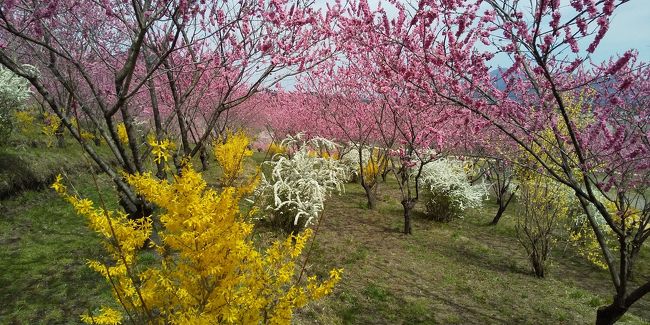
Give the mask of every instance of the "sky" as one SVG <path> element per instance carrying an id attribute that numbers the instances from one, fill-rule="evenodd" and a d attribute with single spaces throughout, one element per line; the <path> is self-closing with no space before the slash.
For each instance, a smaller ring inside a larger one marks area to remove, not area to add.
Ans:
<path id="1" fill-rule="evenodd" d="M 605 61 L 612 57 L 623 54 L 627 50 L 634 49 L 638 51 L 638 57 L 639 61 L 650 62 L 650 0 L 633 0 L 620 6 L 615 10 L 610 22 L 610 26 L 605 36 L 601 41 L 597 49 L 591 56 L 592 62 L 597 63 Z M 505 56 L 497 56 L 490 62 L 493 67 L 501 66 L 506 67 L 511 65 L 511 60 Z M 579 43 L 582 51 L 581 54 L 585 54 L 584 49 L 587 48 L 593 37 L 589 37 Z M 566 9 L 566 14 L 572 14 L 573 10 L 569 5 L 567 0 L 561 0 Z"/>
<path id="2" fill-rule="evenodd" d="M 595 63 L 599 63 L 624 52 L 631 49 L 636 49 L 638 52 L 638 57 L 639 61 L 650 62 L 650 0 L 631 0 L 628 2 L 618 7 L 611 18 L 610 24 L 610 28 L 597 49 L 591 58 Z M 509 67 L 512 63 L 508 57 L 498 55 L 488 63 L 492 68 L 503 67 Z M 294 78 L 284 79 L 282 85 L 287 89 L 293 89 L 296 82 Z M 333 3 L 335 0 L 314 0 L 314 6 L 324 9 L 327 3 Z M 397 12 L 391 5 L 385 6 L 388 17 L 391 18 L 397 16 Z M 375 9 L 379 3 L 387 3 L 387 0 L 368 0 L 371 9 Z M 568 7 L 570 2 L 567 0 L 561 0 L 561 4 Z M 587 47 L 588 43 L 580 43 L 582 49 Z M 417 0 L 410 0 L 416 3 Z M 345 4 L 345 0 L 340 1 Z"/>
<path id="3" fill-rule="evenodd" d="M 601 61 L 614 53 L 621 53 L 631 48 L 639 50 L 639 60 L 650 62 L 650 0 L 633 0 L 617 8 L 615 12 L 610 24 L 610 28 L 601 43 L 594 56 L 594 60 Z"/>
<path id="4" fill-rule="evenodd" d="M 617 8 L 611 20 L 609 29 L 596 52 L 591 58 L 596 62 L 600 62 L 616 54 L 621 54 L 627 50 L 632 49 L 638 50 L 640 60 L 650 62 L 650 0 L 632 0 Z M 315 5 L 324 9 L 326 2 L 334 2 L 331 0 L 315 0 Z M 368 0 L 370 7 L 374 9 L 381 0 Z M 387 13 L 389 16 L 398 14 L 394 10 L 390 10 L 392 6 L 388 5 Z M 562 5 L 569 5 L 569 0 L 561 0 Z M 508 62 L 492 62 L 496 65 L 502 65 Z M 387 4 L 386 0 L 382 2 Z"/>

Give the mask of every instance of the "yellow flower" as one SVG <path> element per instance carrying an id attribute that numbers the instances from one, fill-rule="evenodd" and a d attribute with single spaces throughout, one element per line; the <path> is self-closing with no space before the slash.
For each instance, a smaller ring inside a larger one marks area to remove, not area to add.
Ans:
<path id="1" fill-rule="evenodd" d="M 57 115 L 45 112 L 44 117 L 45 124 L 42 128 L 42 132 L 48 137 L 48 146 L 52 146 L 52 139 L 56 134 L 61 124 L 61 119 Z"/>
<path id="2" fill-rule="evenodd" d="M 154 161 L 157 163 L 163 162 L 167 162 L 169 156 L 168 152 L 174 150 L 174 143 L 167 139 L 161 141 L 157 141 L 153 135 L 148 135 L 148 144 L 152 147 L 151 152 L 155 155 Z"/>
<path id="3" fill-rule="evenodd" d="M 144 198 L 158 207 L 160 225 L 154 246 L 159 254 L 153 263 L 141 264 L 139 252 L 151 235 L 152 225 L 151 217 L 133 221 L 122 211 L 107 211 L 93 207 L 92 201 L 67 194 L 62 182 L 62 177 L 58 176 L 52 187 L 73 205 L 76 211 L 88 219 L 89 227 L 102 236 L 108 253 L 108 262 L 89 261 L 88 266 L 100 274 L 110 283 L 117 301 L 129 312 L 124 314 L 134 322 L 159 323 L 205 324 L 218 319 L 231 323 L 260 323 L 266 319 L 271 323 L 289 324 L 295 309 L 332 292 L 333 287 L 340 279 L 340 270 L 333 270 L 327 280 L 320 282 L 313 276 L 304 287 L 293 283 L 298 260 L 312 232 L 308 231 L 293 238 L 275 242 L 267 250 L 258 250 L 251 237 L 253 225 L 243 219 L 240 204 L 255 182 L 255 178 L 240 187 L 228 187 L 218 190 L 209 187 L 198 172 L 188 162 L 181 174 L 170 181 L 157 179 L 150 174 L 124 175 L 128 183 Z M 124 316 L 111 308 L 102 308 L 98 315 L 81 315 L 83 322 L 99 324 L 118 324 Z M 237 149 L 222 151 L 241 154 Z"/>
<path id="4" fill-rule="evenodd" d="M 20 110 L 22 111 L 16 111 L 14 114 L 16 120 L 20 126 L 21 130 L 25 131 L 31 127 L 33 123 L 35 118 L 31 111 L 24 111 Z"/>
<path id="5" fill-rule="evenodd" d="M 61 193 L 59 194 L 65 193 L 66 188 L 65 185 L 62 184 L 62 179 L 63 179 L 61 174 L 58 174 L 56 177 L 55 181 L 51 186 L 57 193 Z"/>
<path id="6" fill-rule="evenodd" d="M 287 152 L 287 148 L 274 142 L 272 142 L 269 146 L 268 151 L 269 155 L 274 156 L 272 155 L 280 154 L 284 154 Z"/>
<path id="7" fill-rule="evenodd" d="M 224 186 L 232 186 L 237 177 L 243 172 L 244 162 L 245 158 L 252 156 L 252 152 L 249 148 L 250 140 L 242 131 L 237 132 L 227 131 L 225 139 L 221 138 L 214 142 L 214 151 L 215 157 L 223 172 L 222 179 Z"/>
<path id="8" fill-rule="evenodd" d="M 81 320 L 86 323 L 90 324 L 105 325 L 115 325 L 121 323 L 122 315 L 117 311 L 111 308 L 104 307 L 100 309 L 100 314 L 93 316 L 86 314 L 81 315 Z"/>
<path id="9" fill-rule="evenodd" d="M 121 122 L 117 126 L 117 134 L 120 142 L 125 144 L 129 142 L 127 130 L 125 124 Z"/>
<path id="10" fill-rule="evenodd" d="M 83 140 L 90 141 L 94 139 L 95 137 L 96 136 L 92 133 L 84 130 L 82 130 L 80 134 L 80 135 Z"/>

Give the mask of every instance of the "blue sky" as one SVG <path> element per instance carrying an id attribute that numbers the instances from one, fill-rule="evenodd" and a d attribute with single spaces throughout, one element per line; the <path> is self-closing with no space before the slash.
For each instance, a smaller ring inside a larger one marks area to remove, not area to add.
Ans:
<path id="1" fill-rule="evenodd" d="M 617 8 L 611 20 L 610 28 L 592 58 L 595 61 L 599 62 L 607 59 L 616 54 L 620 54 L 629 49 L 637 49 L 639 53 L 639 58 L 643 61 L 650 62 L 650 0 L 632 0 Z M 333 2 L 333 0 L 316 0 L 315 5 L 322 8 L 328 2 Z M 389 16 L 397 14 L 389 3 L 386 7 L 388 8 L 387 12 Z M 375 9 L 380 0 L 368 0 L 370 7 Z M 563 5 L 569 6 L 569 0 L 561 0 Z M 494 62 L 493 64 L 497 65 L 501 62 Z M 581 47 L 586 48 L 587 44 Z M 411 1 L 417 3 L 416 0 Z M 384 0 L 383 3 L 388 3 Z"/>
<path id="2" fill-rule="evenodd" d="M 599 63 L 621 54 L 630 49 L 636 49 L 638 52 L 639 61 L 650 62 L 650 0 L 633 0 L 618 7 L 611 18 L 610 26 L 605 36 L 594 53 L 591 56 L 592 62 Z M 494 67 L 500 66 L 505 67 L 509 66 L 513 62 L 505 55 L 498 55 L 489 63 Z M 586 54 L 585 50 L 594 37 L 589 37 L 579 42 L 582 54 Z M 569 5 L 567 0 L 561 0 L 566 10 L 566 14 L 574 14 L 573 10 Z M 477 44 L 482 50 L 486 48 L 479 43 Z M 571 55 L 570 51 L 564 52 Z"/>
<path id="3" fill-rule="evenodd" d="M 622 53 L 630 49 L 635 49 L 638 51 L 639 61 L 650 62 L 650 0 L 631 0 L 616 9 L 610 23 L 610 28 L 596 51 L 591 57 L 594 62 L 598 63 Z M 510 66 L 511 62 L 506 56 L 497 56 L 489 62 L 493 69 L 499 66 L 506 67 Z M 324 8 L 327 2 L 333 3 L 335 0 L 314 0 L 317 7 Z M 292 77 L 284 81 L 283 85 L 289 89 L 293 88 L 295 81 Z M 392 5 L 388 4 L 387 9 L 387 13 L 390 19 L 397 14 Z M 374 9 L 381 0 L 368 0 L 370 7 Z M 562 5 L 569 6 L 568 0 L 561 0 Z M 581 44 L 582 49 L 586 48 L 588 44 Z M 347 1 L 343 0 L 340 2 L 344 3 Z M 384 3 L 388 2 L 385 0 L 381 2 Z M 416 3 L 417 0 L 410 0 Z"/>
<path id="4" fill-rule="evenodd" d="M 609 30 L 593 57 L 595 61 L 601 61 L 615 53 L 621 53 L 632 48 L 637 49 L 639 53 L 639 58 L 643 61 L 650 62 L 650 1 L 646 0 L 632 0 L 618 8 L 614 13 Z"/>

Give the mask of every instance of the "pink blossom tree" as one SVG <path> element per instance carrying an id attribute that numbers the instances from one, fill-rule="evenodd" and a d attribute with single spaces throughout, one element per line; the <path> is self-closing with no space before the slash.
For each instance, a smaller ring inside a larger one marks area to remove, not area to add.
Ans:
<path id="1" fill-rule="evenodd" d="M 365 62 L 359 61 L 353 62 L 348 54 L 347 62 L 331 61 L 319 67 L 318 72 L 300 80 L 302 86 L 298 88 L 316 99 L 313 108 L 317 111 L 318 119 L 313 120 L 318 125 L 312 125 L 310 129 L 319 131 L 320 135 L 350 146 L 349 150 L 353 150 L 358 163 L 358 179 L 366 194 L 368 209 L 375 209 L 380 176 L 388 166 L 388 155 L 394 141 L 394 136 L 382 138 L 381 133 L 388 134 L 391 127 L 389 123 L 385 102 L 373 89 L 371 79 L 361 65 Z"/>
<path id="2" fill-rule="evenodd" d="M 420 1 L 417 10 L 412 13 L 401 8 L 398 20 L 382 24 L 380 14 L 375 29 L 393 44 L 399 44 L 399 49 L 410 53 L 410 65 L 393 65 L 393 70 L 409 77 L 409 83 L 426 101 L 446 101 L 480 116 L 513 140 L 534 159 L 542 171 L 548 176 L 572 189 L 585 211 L 608 266 L 615 292 L 612 304 L 598 309 L 597 324 L 610 324 L 616 321 L 636 302 L 650 291 L 650 282 L 632 284 L 631 272 L 642 245 L 650 235 L 650 216 L 645 193 L 648 186 L 648 131 L 646 105 L 648 67 L 636 62 L 634 53 L 630 51 L 608 62 L 590 65 L 590 54 L 595 51 L 609 27 L 609 20 L 616 7 L 628 1 L 571 1 L 571 10 L 562 8 L 559 1 L 538 1 L 531 5 L 513 1 Z M 512 66 L 502 70 L 496 78 L 492 77 L 489 64 L 496 51 L 504 53 L 512 59 Z M 407 17 L 409 22 L 403 33 L 389 33 Z M 606 233 L 613 233 L 616 239 L 614 244 L 606 240 Z M 598 213 L 590 212 L 589 206 L 594 206 Z"/>
<path id="3" fill-rule="evenodd" d="M 644 243 L 650 235 L 650 215 L 645 193 L 650 181 L 647 161 L 650 157 L 646 100 L 648 69 L 646 65 L 635 63 L 633 52 L 628 51 L 617 59 L 589 67 L 589 55 L 595 51 L 609 27 L 609 20 L 616 6 L 615 1 L 571 1 L 573 12 L 567 13 L 561 9 L 559 1 L 542 1 L 532 8 L 520 8 L 514 3 L 504 4 L 488 1 L 494 10 L 485 14 L 494 15 L 494 22 L 506 40 L 502 42 L 494 40 L 494 44 L 513 57 L 513 65 L 502 74 L 506 84 L 505 90 L 498 90 L 486 85 L 473 88 L 484 96 L 478 101 L 461 99 L 463 103 L 488 120 L 514 140 L 535 159 L 547 175 L 571 188 L 582 205 L 601 248 L 603 257 L 607 264 L 615 291 L 613 303 L 598 309 L 597 324 L 611 324 L 620 318 L 629 307 L 650 291 L 650 282 L 633 284 L 631 276 L 634 264 Z M 606 233 L 613 233 L 616 239 L 613 244 L 606 239 Z M 590 212 L 589 206 L 594 206 L 598 212 Z M 580 44 L 586 44 L 586 51 L 581 51 Z"/>
<path id="4" fill-rule="evenodd" d="M 352 3 L 346 16 L 340 19 L 341 30 L 338 45 L 346 55 L 346 59 L 354 64 L 372 87 L 372 91 L 385 108 L 387 116 L 385 124 L 378 127 L 379 134 L 386 140 L 385 145 L 394 148 L 393 170 L 396 174 L 402 195 L 401 200 L 404 210 L 404 233 L 411 234 L 410 215 L 420 196 L 420 179 L 423 168 L 426 164 L 445 155 L 462 137 L 459 126 L 469 119 L 470 113 L 468 109 L 459 109 L 455 103 L 440 96 L 435 96 L 435 90 L 425 83 L 415 83 L 424 75 L 441 75 L 449 71 L 438 59 L 433 67 L 428 61 L 420 61 L 420 50 L 438 44 L 430 33 L 444 31 L 448 25 L 442 22 L 432 26 L 432 19 L 424 17 L 429 25 L 418 25 L 420 10 L 414 12 L 400 2 L 390 1 L 398 16 L 389 20 L 386 10 L 380 6 L 372 10 L 366 0 Z M 420 9 L 426 7 L 426 2 L 420 1 Z"/>
<path id="5" fill-rule="evenodd" d="M 648 186 L 648 133 L 646 105 L 647 69 L 645 64 L 635 63 L 635 55 L 630 51 L 606 63 L 589 65 L 590 58 L 609 28 L 609 21 L 616 7 L 628 1 L 572 0 L 571 9 L 563 8 L 558 0 L 539 1 L 525 4 L 518 1 L 458 1 L 424 0 L 411 8 L 394 1 L 388 2 L 399 14 L 390 20 L 384 9 L 371 10 L 365 0 L 352 3 L 349 33 L 354 45 L 367 52 L 380 54 L 382 59 L 376 61 L 383 79 L 378 88 L 383 93 L 398 86 L 404 91 L 397 98 L 409 97 L 409 104 L 448 105 L 479 116 L 506 135 L 533 158 L 547 176 L 571 188 L 583 207 L 606 260 L 615 290 L 614 300 L 611 305 L 600 308 L 597 314 L 597 324 L 611 324 L 621 317 L 629 307 L 650 291 L 650 281 L 632 288 L 631 275 L 633 265 L 643 244 L 650 235 L 650 215 L 645 193 Z M 492 76 L 490 62 L 497 52 L 510 57 L 512 65 L 501 70 L 497 76 Z M 616 238 L 614 245 L 606 239 L 606 233 L 612 233 Z M 598 213 L 590 212 L 589 206 L 594 206 Z"/>
<path id="6" fill-rule="evenodd" d="M 85 2 L 61 1 L 5 1 L 0 4 L 0 37 L 3 41 L 0 51 L 0 64 L 29 80 L 34 89 L 93 160 L 115 182 L 125 210 L 133 217 L 150 213 L 150 208 L 124 181 L 120 169 L 130 174 L 145 171 L 149 147 L 138 133 L 136 120 L 150 122 L 158 142 L 165 138 L 180 139 L 180 155 L 190 158 L 201 152 L 222 113 L 243 103 L 260 90 L 287 77 L 307 70 L 329 55 L 331 50 L 328 40 L 334 12 L 326 14 L 300 2 L 277 0 L 267 2 L 259 1 L 217 2 L 174 0 L 152 1 L 112 1 Z M 102 156 L 82 138 L 79 124 L 73 123 L 72 116 L 90 121 L 110 148 L 111 157 Z M 118 130 L 119 123 L 124 123 L 128 141 L 121 141 Z M 34 65 L 36 71 L 24 68 L 23 63 Z M 108 164 L 111 159 L 118 162 L 119 169 Z M 205 117 L 205 124 L 195 117 L 199 113 Z M 163 177 L 160 163 L 157 175 Z"/>

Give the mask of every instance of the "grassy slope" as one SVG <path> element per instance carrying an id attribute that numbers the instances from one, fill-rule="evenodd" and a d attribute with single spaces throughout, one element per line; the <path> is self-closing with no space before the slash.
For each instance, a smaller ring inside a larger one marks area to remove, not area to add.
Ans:
<path id="1" fill-rule="evenodd" d="M 8 199 L 0 200 L 0 307 L 0 324 L 64 323 L 75 324 L 80 322 L 79 315 L 102 304 L 111 303 L 112 299 L 108 286 L 101 277 L 86 266 L 86 260 L 103 255 L 103 250 L 100 241 L 86 226 L 84 219 L 74 214 L 73 209 L 52 191 L 46 188 L 58 173 L 62 173 L 78 192 L 97 200 L 98 193 L 89 171 L 93 169 L 88 160 L 84 158 L 78 143 L 68 137 L 64 149 L 46 145 L 49 139 L 36 128 L 27 134 L 17 131 L 13 133 L 9 145 L 0 147 L 0 198 L 11 195 Z M 111 207 L 116 206 L 116 198 L 113 194 L 110 180 L 102 176 L 97 176 L 99 185 L 107 205 Z M 98 154 L 106 154 L 107 147 L 97 147 Z"/>
<path id="2" fill-rule="evenodd" d="M 100 241 L 85 225 L 85 220 L 74 213 L 71 207 L 51 190 L 38 192 L 26 191 L 11 199 L 0 201 L 0 270 L 0 302 L 0 324 L 32 324 L 37 323 L 76 324 L 80 322 L 79 315 L 89 309 L 112 301 L 107 285 L 100 276 L 86 266 L 85 261 L 103 255 L 103 250 Z M 96 191 L 88 175 L 83 175 L 73 181 L 80 193 L 90 193 L 90 198 L 97 199 Z M 100 179 L 104 192 L 109 193 L 110 181 L 106 179 Z M 106 202 L 116 202 L 115 197 L 105 197 Z"/>
<path id="3" fill-rule="evenodd" d="M 78 142 L 68 135 L 65 139 L 65 148 L 56 148 L 56 139 L 48 137 L 42 134 L 36 128 L 28 132 L 17 130 L 11 135 L 9 143 L 0 147 L 0 199 L 15 195 L 15 193 L 26 190 L 42 189 L 52 182 L 56 174 L 63 173 L 75 174 L 79 171 L 86 172 L 95 168 L 90 159 L 84 157 L 83 151 Z M 93 145 L 93 147 L 100 156 L 112 157 L 108 147 L 104 145 L 98 147 Z M 112 162 L 109 157 L 107 161 Z"/>
<path id="4" fill-rule="evenodd" d="M 63 151 L 57 148 L 40 147 L 34 148 L 27 148 L 19 146 L 10 148 L 4 147 L 0 147 L 0 197 L 5 197 L 22 190 L 42 188 L 44 184 L 49 183 L 53 180 L 53 176 L 62 168 L 69 171 L 73 171 L 81 166 L 79 162 L 84 161 L 81 154 L 81 151 L 76 148 L 68 148 Z"/>
<path id="5" fill-rule="evenodd" d="M 345 269 L 344 279 L 332 296 L 300 312 L 300 324 L 330 324 L 347 323 L 368 324 L 573 324 L 594 323 L 596 307 L 605 304 L 611 294 L 608 273 L 594 267 L 562 246 L 554 254 L 548 278 L 539 280 L 531 276 L 525 255 L 514 237 L 512 219 L 508 214 L 497 228 L 486 226 L 496 209 L 490 206 L 479 211 L 471 211 L 465 219 L 446 224 L 433 223 L 416 216 L 414 224 L 414 236 L 405 236 L 400 233 L 403 221 L 397 194 L 391 189 L 383 188 L 384 199 L 375 212 L 363 208 L 363 193 L 359 186 L 351 185 L 343 196 L 329 201 L 311 262 L 312 272 L 323 273 L 329 268 L 342 265 Z M 650 320 L 650 297 L 644 297 L 620 323 L 647 324 L 632 313 Z M 650 272 L 650 260 L 646 251 L 643 262 L 642 275 Z"/>
<path id="6" fill-rule="evenodd" d="M 400 233 L 402 224 L 401 209 L 393 183 L 382 184 L 382 200 L 377 211 L 365 210 L 362 188 L 355 184 L 348 185 L 346 194 L 330 198 L 308 265 L 308 272 L 323 275 L 332 267 L 345 267 L 344 279 L 331 297 L 307 307 L 298 314 L 297 323 L 424 324 L 542 323 L 555 324 L 593 323 L 596 307 L 605 303 L 611 294 L 607 273 L 591 266 L 582 259 L 573 257 L 569 248 L 563 260 L 557 251 L 547 279 L 537 280 L 530 275 L 525 257 L 514 238 L 509 216 L 496 228 L 484 226 L 489 220 L 494 209 L 490 207 L 470 213 L 465 219 L 448 224 L 431 223 L 416 216 L 414 222 L 414 235 L 406 237 Z M 8 200 L 0 201 L 0 290 L 0 323 L 78 323 L 80 313 L 111 301 L 107 286 L 100 277 L 85 266 L 84 260 L 102 255 L 101 245 L 96 237 L 85 228 L 83 219 L 73 214 L 72 209 L 50 190 L 38 192 L 28 191 Z M 78 191 L 97 199 L 96 191 L 90 177 L 83 175 L 74 179 Z M 646 297 L 629 312 L 650 319 L 650 297 Z M 629 315 L 624 319 L 626 323 L 639 324 L 645 323 L 636 316 Z M 101 178 L 102 193 L 110 193 L 110 182 Z M 648 274 L 650 262 L 647 253 L 643 258 L 644 274 Z M 214 166 L 206 176 L 214 178 Z M 115 203 L 115 198 L 108 196 L 105 201 Z"/>

